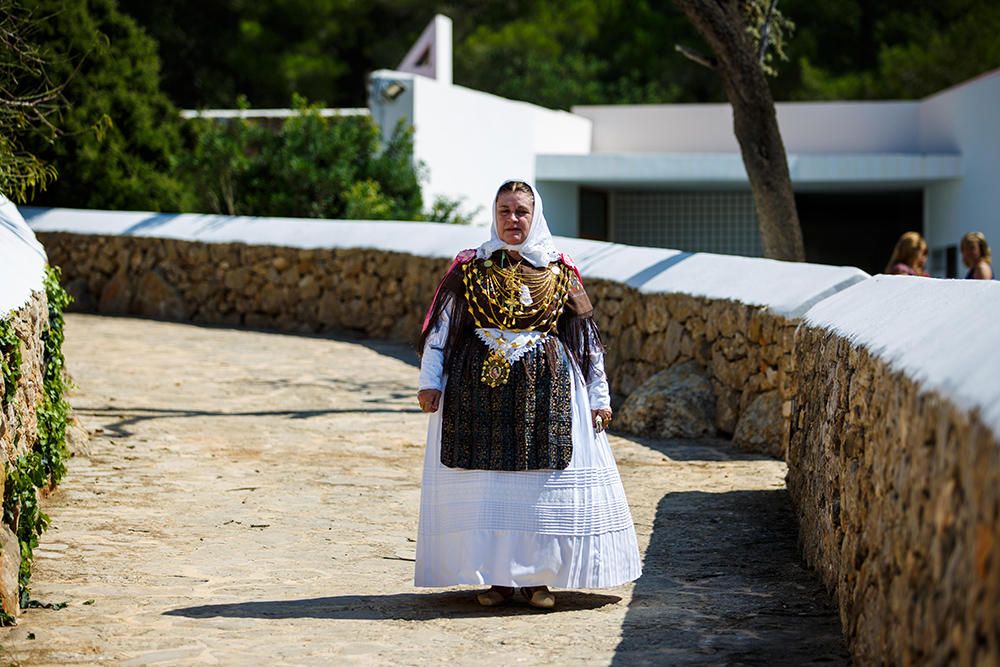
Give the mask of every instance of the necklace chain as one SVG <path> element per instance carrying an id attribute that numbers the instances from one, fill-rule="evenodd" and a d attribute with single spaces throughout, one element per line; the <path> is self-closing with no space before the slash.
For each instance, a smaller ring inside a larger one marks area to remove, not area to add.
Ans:
<path id="1" fill-rule="evenodd" d="M 569 271 L 562 270 L 556 262 L 543 270 L 535 272 L 521 272 L 522 262 L 504 267 L 489 260 L 480 263 L 475 261 L 463 265 L 463 275 L 469 310 L 478 328 L 494 327 L 511 331 L 537 331 L 550 332 L 555 328 L 569 295 Z"/>

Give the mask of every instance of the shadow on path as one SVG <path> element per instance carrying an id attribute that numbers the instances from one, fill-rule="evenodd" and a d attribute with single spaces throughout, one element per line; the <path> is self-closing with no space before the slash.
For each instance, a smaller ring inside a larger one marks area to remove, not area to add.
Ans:
<path id="1" fill-rule="evenodd" d="M 638 580 L 627 612 L 613 665 L 692 665 L 696 664 L 753 665 L 847 665 L 851 663 L 842 637 L 837 612 L 815 575 L 802 564 L 796 544 L 796 526 L 785 490 L 766 491 L 687 492 L 667 494 L 659 503 L 651 541 L 645 555 L 643 576 Z"/>
<path id="2" fill-rule="evenodd" d="M 290 419 L 307 419 L 340 414 L 416 413 L 422 412 L 419 408 L 347 408 L 343 409 L 329 408 L 305 410 L 220 411 L 112 406 L 100 407 L 74 406 L 74 412 L 83 415 L 103 417 L 117 416 L 117 420 L 106 424 L 102 427 L 110 436 L 127 437 L 135 434 L 128 428 L 144 422 L 161 419 L 213 417 L 286 417 Z"/>
<path id="3" fill-rule="evenodd" d="M 706 438 L 698 440 L 670 439 L 654 439 L 616 431 L 612 429 L 611 434 L 665 455 L 672 460 L 689 462 L 706 461 L 777 461 L 775 457 L 765 454 L 744 451 L 736 448 L 730 441 L 719 438 Z"/>
<path id="4" fill-rule="evenodd" d="M 429 593 L 402 593 L 382 595 L 355 595 L 279 601 L 259 601 L 190 607 L 166 611 L 163 615 L 196 618 L 210 618 L 215 617 L 283 619 L 306 618 L 372 620 L 398 620 L 417 621 L 447 618 L 468 618 L 493 617 L 527 613 L 554 613 L 595 609 L 621 601 L 620 596 L 575 592 L 559 592 L 559 607 L 553 612 L 540 612 L 519 599 L 500 608 L 485 608 L 478 605 L 472 590 Z"/>

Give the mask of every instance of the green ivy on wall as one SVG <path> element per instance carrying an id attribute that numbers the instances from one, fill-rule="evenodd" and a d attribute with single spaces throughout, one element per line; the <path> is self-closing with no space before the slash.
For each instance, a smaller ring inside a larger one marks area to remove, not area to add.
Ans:
<path id="1" fill-rule="evenodd" d="M 2 398 L 2 407 L 6 407 L 13 399 L 21 373 L 21 356 L 20 341 L 17 335 L 12 322 L 4 319 L 0 324 L 0 369 L 2 373 L 4 384 L 4 390 Z"/>
<path id="2" fill-rule="evenodd" d="M 66 376 L 62 346 L 64 339 L 64 312 L 71 298 L 60 284 L 61 273 L 58 267 L 48 266 L 44 282 L 48 303 L 48 324 L 42 336 L 44 347 L 43 400 L 37 411 L 38 438 L 32 450 L 19 457 L 13 465 L 7 467 L 3 503 L 3 521 L 16 533 L 20 546 L 19 595 L 21 608 L 27 607 L 29 600 L 29 587 L 34 550 L 38 543 L 38 538 L 48 527 L 50 518 L 40 509 L 39 490 L 56 486 L 65 474 L 68 451 L 66 444 L 66 427 L 70 407 L 64 396 L 69 386 Z M 21 357 L 20 344 L 9 321 L 2 321 L 0 325 L 0 349 L 5 387 L 3 402 L 4 408 L 10 402 L 20 373 Z M 11 625 L 16 619 L 0 610 L 0 625 Z"/>
<path id="3" fill-rule="evenodd" d="M 68 456 L 66 444 L 66 428 L 70 407 L 64 396 L 69 387 L 62 348 L 64 340 L 64 312 L 72 299 L 60 284 L 61 270 L 51 266 L 46 269 L 45 286 L 48 302 L 48 327 L 43 334 L 44 352 L 44 364 L 43 383 L 44 400 L 37 413 L 39 438 L 35 449 L 42 455 L 41 463 L 52 486 L 57 485 L 66 473 L 65 461 Z"/>

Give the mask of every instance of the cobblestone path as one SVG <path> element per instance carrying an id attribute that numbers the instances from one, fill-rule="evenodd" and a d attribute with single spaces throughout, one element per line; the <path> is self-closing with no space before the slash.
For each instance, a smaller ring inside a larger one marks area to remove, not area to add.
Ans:
<path id="1" fill-rule="evenodd" d="M 71 461 L 65 482 L 44 503 L 53 523 L 36 552 L 32 597 L 44 603 L 68 603 L 64 609 L 29 609 L 14 628 L 0 629 L 0 664 L 117 664 L 295 665 L 386 664 L 510 665 L 571 664 L 846 664 L 836 613 L 812 575 L 799 563 L 780 461 L 737 453 L 722 443 L 652 442 L 612 437 L 644 553 L 645 574 L 635 585 L 616 589 L 560 593 L 558 611 L 544 614 L 519 603 L 493 612 L 476 606 L 471 589 L 425 590 L 411 587 L 425 418 L 416 408 L 414 356 L 399 345 L 187 326 L 141 320 L 74 315 L 68 318 L 67 359 L 78 387 L 71 402 L 92 439 Z"/>

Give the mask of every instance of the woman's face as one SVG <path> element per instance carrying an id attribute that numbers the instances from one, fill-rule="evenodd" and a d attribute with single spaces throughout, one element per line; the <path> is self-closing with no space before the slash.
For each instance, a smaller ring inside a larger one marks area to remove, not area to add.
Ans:
<path id="1" fill-rule="evenodd" d="M 916 259 L 916 268 L 922 270 L 925 268 L 928 256 L 928 249 L 926 245 L 922 245 L 920 249 Z"/>
<path id="2" fill-rule="evenodd" d="M 980 250 L 977 243 L 971 243 L 963 241 L 960 246 L 963 262 L 965 266 L 970 268 L 976 265 L 980 258 Z"/>
<path id="3" fill-rule="evenodd" d="M 499 195 L 496 205 L 496 218 L 497 232 L 500 239 L 509 245 L 518 245 L 526 241 L 531 226 L 533 210 L 533 203 L 529 193 L 522 191 L 514 192 L 504 191 Z"/>

